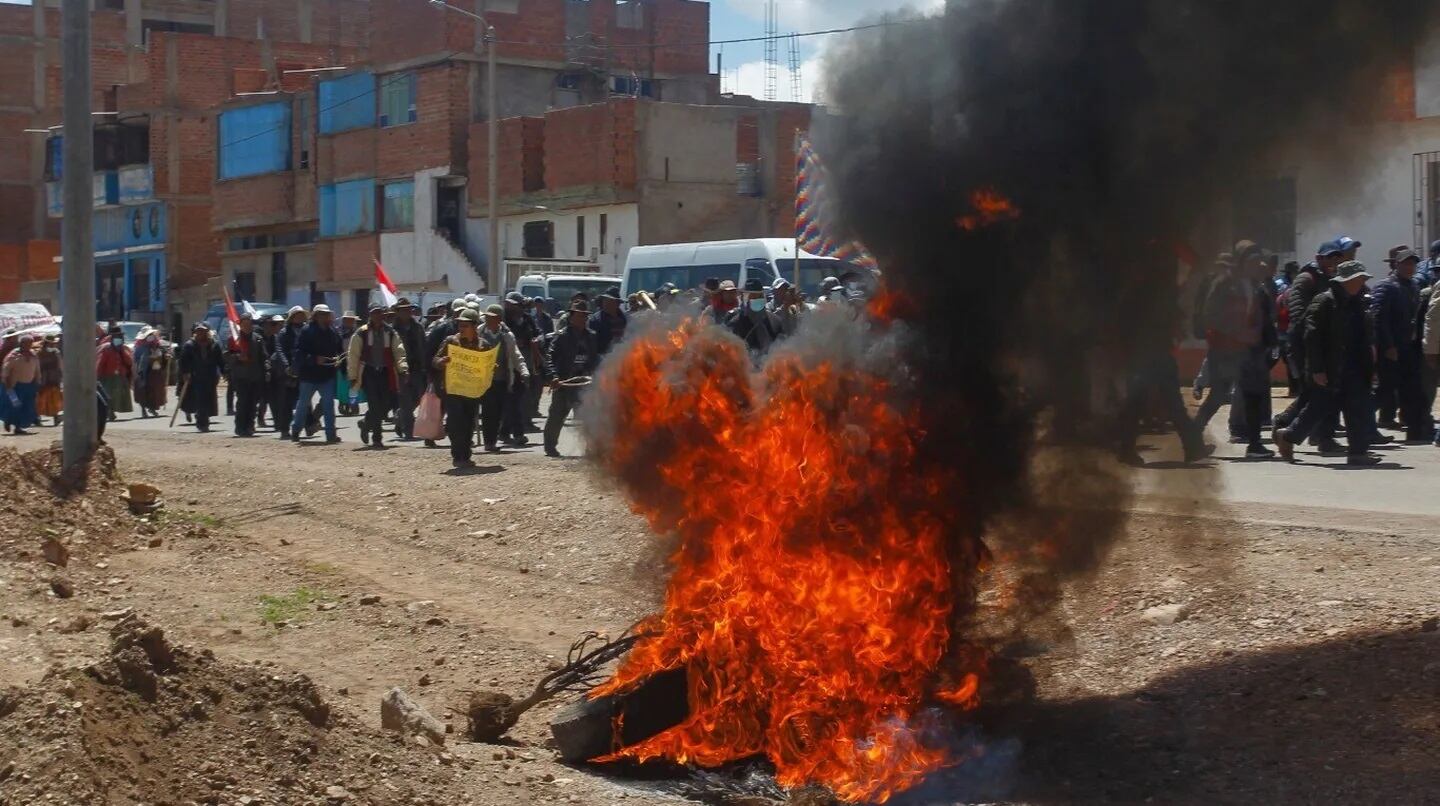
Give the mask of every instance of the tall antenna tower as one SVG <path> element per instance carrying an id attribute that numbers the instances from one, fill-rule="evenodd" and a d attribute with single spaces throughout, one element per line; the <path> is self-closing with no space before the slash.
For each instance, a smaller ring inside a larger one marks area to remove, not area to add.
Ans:
<path id="1" fill-rule="evenodd" d="M 771 101 L 777 100 L 778 94 L 778 31 L 777 0 L 766 0 L 765 13 L 765 89 L 764 100 Z"/>
<path id="2" fill-rule="evenodd" d="M 789 52 L 790 90 L 790 100 L 798 103 L 803 101 L 801 94 L 802 90 L 801 67 L 799 48 L 799 39 L 797 34 L 793 33 L 788 37 Z"/>

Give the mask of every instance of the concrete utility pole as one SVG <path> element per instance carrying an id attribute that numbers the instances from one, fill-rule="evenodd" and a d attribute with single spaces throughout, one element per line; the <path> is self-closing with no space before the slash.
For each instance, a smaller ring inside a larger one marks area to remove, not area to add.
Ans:
<path id="1" fill-rule="evenodd" d="M 95 342 L 96 309 L 92 235 L 93 180 L 93 131 L 91 111 L 90 0 L 62 0 L 63 150 L 62 286 L 63 290 L 63 393 L 65 401 L 63 427 L 63 461 L 67 470 L 89 459 L 95 449 L 97 437 Z"/>
<path id="2" fill-rule="evenodd" d="M 488 293 L 499 295 L 504 293 L 505 274 L 499 237 L 498 190 L 498 97 L 496 76 L 497 46 L 494 28 L 481 19 L 481 24 L 486 25 L 487 65 L 486 87 L 487 91 L 488 165 L 487 169 L 488 195 Z"/>
<path id="3" fill-rule="evenodd" d="M 487 269 L 487 293 L 499 295 L 504 292 L 505 275 L 499 234 L 500 230 L 498 218 L 498 135 L 499 115 L 498 111 L 496 69 L 498 44 L 494 27 L 487 22 L 483 16 L 441 0 L 429 0 L 430 4 L 440 9 L 457 13 L 475 20 L 484 27 L 484 38 L 487 54 L 486 85 L 486 104 L 488 151 L 487 164 L 487 210 L 488 220 Z"/>

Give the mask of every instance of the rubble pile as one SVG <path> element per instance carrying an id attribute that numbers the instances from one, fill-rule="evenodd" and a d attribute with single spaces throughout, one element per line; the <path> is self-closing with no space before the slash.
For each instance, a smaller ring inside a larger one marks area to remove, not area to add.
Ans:
<path id="1" fill-rule="evenodd" d="M 333 711 L 313 682 L 303 674 L 273 675 L 260 667 L 219 661 L 211 652 L 171 644 L 161 629 L 129 613 L 111 625 L 109 648 L 100 659 L 82 668 L 54 669 L 34 686 L 0 691 L 0 802 L 31 803 L 47 798 L 61 802 L 228 803 L 438 803 L 455 801 L 453 759 L 436 747 L 405 734 L 375 731 Z"/>
<path id="2" fill-rule="evenodd" d="M 63 473 L 61 451 L 58 447 L 21 453 L 13 449 L 0 448 L 0 477 L 6 480 L 0 487 L 0 558 L 11 560 L 42 560 L 60 568 L 67 565 L 72 552 L 96 554 L 132 548 L 136 523 L 122 495 L 125 490 L 116 469 L 114 452 L 102 446 L 84 474 Z"/>

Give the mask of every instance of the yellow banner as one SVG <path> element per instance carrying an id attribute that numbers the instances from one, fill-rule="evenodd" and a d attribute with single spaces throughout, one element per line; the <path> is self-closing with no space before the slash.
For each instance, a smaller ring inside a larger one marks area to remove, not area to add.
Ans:
<path id="1" fill-rule="evenodd" d="M 482 351 L 463 348 L 451 343 L 448 347 L 447 355 L 451 359 L 445 368 L 445 390 L 447 394 L 470 398 L 479 398 L 490 388 L 495 370 L 498 348 Z"/>

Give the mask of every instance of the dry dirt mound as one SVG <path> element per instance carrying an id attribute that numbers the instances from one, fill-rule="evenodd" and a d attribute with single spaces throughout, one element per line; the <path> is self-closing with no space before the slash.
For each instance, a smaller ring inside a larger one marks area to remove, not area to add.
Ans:
<path id="1" fill-rule="evenodd" d="M 170 645 L 161 630 L 130 614 L 111 626 L 111 644 L 104 658 L 84 668 L 53 671 L 33 687 L 0 692 L 0 803 L 208 803 L 247 804 L 356 803 L 395 804 L 456 802 L 456 788 L 449 754 L 400 739 L 398 734 L 378 734 L 332 711 L 314 684 L 304 675 L 274 676 L 259 668 L 218 661 L 211 652 Z"/>
<path id="2" fill-rule="evenodd" d="M 117 473 L 114 453 L 103 446 L 83 473 L 63 473 L 60 448 L 55 447 L 24 453 L 0 447 L 0 552 L 0 557 L 16 560 L 34 559 L 40 555 L 42 540 L 51 536 L 65 543 L 70 550 L 127 548 L 132 539 L 130 531 L 134 521 L 121 495 L 126 490 Z"/>

